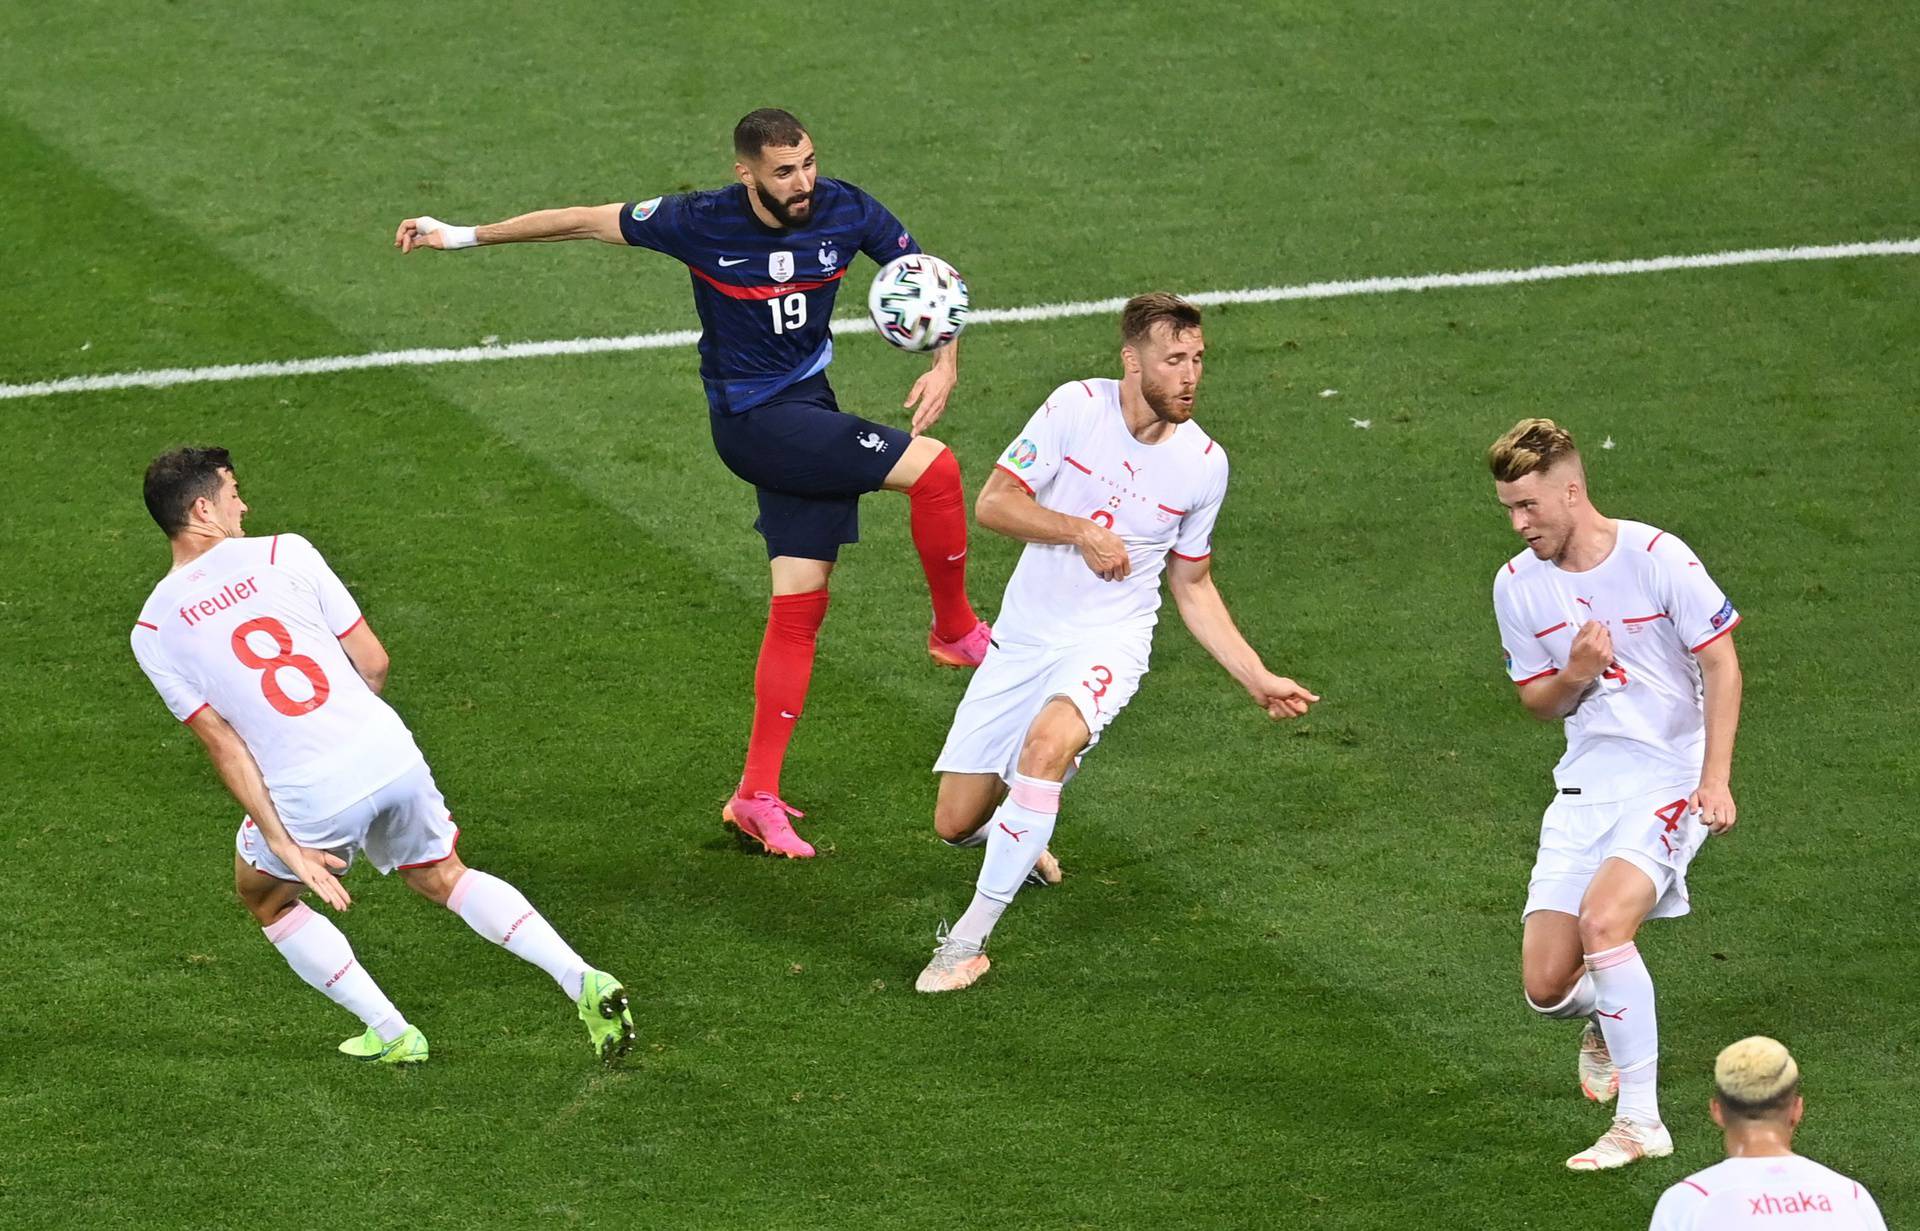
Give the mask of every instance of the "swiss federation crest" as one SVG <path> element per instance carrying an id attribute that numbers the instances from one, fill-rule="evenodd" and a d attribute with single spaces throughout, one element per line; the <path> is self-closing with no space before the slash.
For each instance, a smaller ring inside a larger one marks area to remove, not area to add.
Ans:
<path id="1" fill-rule="evenodd" d="M 792 280 L 795 269 L 795 254 L 790 251 L 778 251 L 770 254 L 768 268 L 769 276 L 773 281 L 783 283 Z"/>
<path id="2" fill-rule="evenodd" d="M 824 271 L 832 271 L 839 263 L 840 258 L 836 248 L 830 244 L 821 246 L 817 254 L 820 265 Z"/>

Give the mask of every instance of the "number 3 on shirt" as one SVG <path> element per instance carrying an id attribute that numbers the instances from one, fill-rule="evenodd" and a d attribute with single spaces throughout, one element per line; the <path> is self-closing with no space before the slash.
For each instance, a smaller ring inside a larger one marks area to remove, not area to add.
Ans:
<path id="1" fill-rule="evenodd" d="M 769 300 L 768 305 L 771 311 L 773 331 L 777 336 L 804 327 L 807 321 L 807 302 L 804 292 L 795 292 L 785 296 Z"/>
<path id="2" fill-rule="evenodd" d="M 238 660 L 249 669 L 262 672 L 260 684 L 264 698 L 277 712 L 290 717 L 297 717 L 311 712 L 324 704 L 330 694 L 330 684 L 318 663 L 308 656 L 293 654 L 293 638 L 283 623 L 270 617 L 259 617 L 239 625 L 232 634 L 231 645 Z M 276 675 L 283 668 L 296 670 L 306 677 L 312 689 L 312 696 L 304 701 L 292 699 L 282 690 Z M 247 641 L 248 634 L 263 631 L 273 638 L 277 650 L 276 657 L 266 658 L 256 653 Z"/>

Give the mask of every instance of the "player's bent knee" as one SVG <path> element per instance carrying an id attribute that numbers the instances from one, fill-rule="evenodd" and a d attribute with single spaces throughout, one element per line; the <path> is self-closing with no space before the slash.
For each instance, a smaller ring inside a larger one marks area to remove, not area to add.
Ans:
<path id="1" fill-rule="evenodd" d="M 1631 912 L 1607 905 L 1583 908 L 1578 920 L 1579 932 L 1584 952 L 1590 954 L 1619 946 L 1634 939 L 1639 920 Z"/>
<path id="2" fill-rule="evenodd" d="M 450 854 L 447 858 L 436 863 L 420 867 L 399 869 L 400 874 L 409 888 L 439 905 L 448 905 L 456 884 L 467 869 L 456 855 Z"/>
<path id="3" fill-rule="evenodd" d="M 1581 1015 L 1572 1003 L 1574 989 L 1578 982 L 1578 973 L 1558 982 L 1536 977 L 1528 980 L 1524 986 L 1524 995 L 1530 1009 L 1543 1016 L 1551 1018 L 1561 1018 Z"/>

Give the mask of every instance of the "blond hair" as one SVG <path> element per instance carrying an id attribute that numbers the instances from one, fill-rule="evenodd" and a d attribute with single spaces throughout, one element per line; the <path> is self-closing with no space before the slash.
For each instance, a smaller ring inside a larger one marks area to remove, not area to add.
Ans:
<path id="1" fill-rule="evenodd" d="M 1783 1044 L 1764 1036 L 1753 1036 L 1738 1041 L 1721 1051 L 1716 1060 L 1714 1074 L 1717 1096 L 1725 1112 L 1746 1118 L 1758 1118 L 1781 1112 L 1791 1105 L 1798 1093 L 1799 1075 L 1797 1064 Z"/>
<path id="2" fill-rule="evenodd" d="M 1567 458 L 1580 459 L 1572 434 L 1549 418 L 1527 418 L 1517 423 L 1490 446 L 1487 453 L 1489 467 L 1497 482 L 1513 482 L 1529 474 L 1544 472 Z"/>

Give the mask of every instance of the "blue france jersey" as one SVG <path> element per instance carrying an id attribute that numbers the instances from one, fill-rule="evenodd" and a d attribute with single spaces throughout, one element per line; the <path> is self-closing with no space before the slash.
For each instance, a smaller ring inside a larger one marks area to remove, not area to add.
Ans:
<path id="1" fill-rule="evenodd" d="M 831 316 L 839 283 L 856 251 L 880 263 L 921 250 L 897 219 L 865 191 L 841 181 L 820 177 L 814 186 L 812 218 L 802 228 L 769 230 L 752 211 L 744 184 L 625 204 L 619 221 L 628 244 L 653 249 L 682 261 L 689 269 L 702 332 L 699 344 L 702 377 L 712 409 L 730 414 L 748 410 L 824 369 L 832 359 Z"/>

